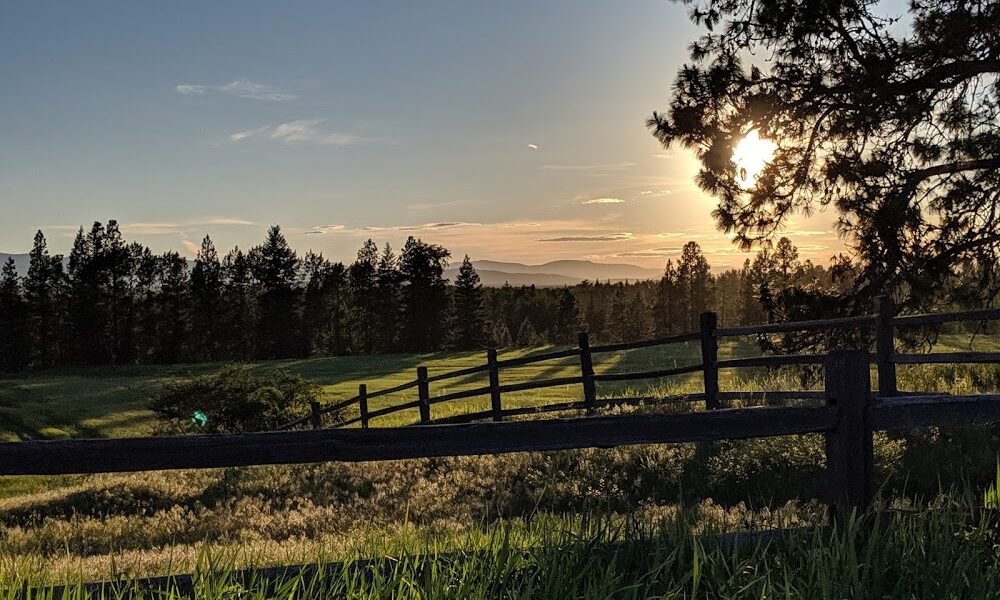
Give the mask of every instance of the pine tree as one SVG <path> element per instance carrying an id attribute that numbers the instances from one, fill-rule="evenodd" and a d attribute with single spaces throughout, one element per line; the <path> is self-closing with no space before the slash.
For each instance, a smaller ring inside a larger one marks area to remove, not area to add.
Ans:
<path id="1" fill-rule="evenodd" d="M 106 271 L 103 259 L 104 226 L 96 221 L 87 235 L 82 227 L 77 234 L 69 258 L 69 271 L 67 311 L 67 346 L 70 356 L 70 361 L 76 364 L 108 364 L 111 359 L 111 345 L 108 334 L 108 325 Z"/>
<path id="2" fill-rule="evenodd" d="M 682 293 L 678 279 L 678 273 L 672 260 L 668 260 L 665 266 L 663 275 L 656 286 L 655 298 L 653 304 L 653 327 L 656 335 L 661 337 L 679 332 L 685 328 L 687 322 L 686 315 L 680 310 Z"/>
<path id="3" fill-rule="evenodd" d="M 712 281 L 710 267 L 699 246 L 696 242 L 690 241 L 683 247 L 682 254 L 678 268 L 678 281 L 683 295 L 686 318 L 686 331 L 696 331 L 700 325 L 700 313 L 711 309 L 712 291 Z"/>
<path id="4" fill-rule="evenodd" d="M 349 270 L 354 318 L 355 348 L 360 353 L 373 354 L 378 344 L 379 324 L 377 316 L 378 292 L 378 283 L 377 279 L 379 260 L 378 248 L 372 239 L 368 239 L 358 251 L 356 261 L 349 266 Z"/>
<path id="5" fill-rule="evenodd" d="M 51 368 L 60 362 L 60 336 L 62 329 L 63 286 L 64 280 L 62 256 L 50 256 L 44 234 L 37 230 L 29 257 L 28 271 L 24 281 L 25 299 L 27 303 L 28 319 L 28 329 L 30 340 L 30 363 L 35 368 Z"/>
<path id="6" fill-rule="evenodd" d="M 482 287 L 479 276 L 473 266 L 467 254 L 460 267 L 455 281 L 453 293 L 452 314 L 450 321 L 451 346 L 457 349 L 468 350 L 481 348 L 484 344 L 485 318 Z"/>
<path id="7" fill-rule="evenodd" d="M 563 289 L 559 297 L 555 320 L 549 335 L 553 344 L 568 344 L 575 343 L 582 327 L 579 309 L 576 299 L 569 287 Z"/>
<path id="8" fill-rule="evenodd" d="M 397 347 L 397 340 L 400 297 L 400 287 L 401 277 L 399 269 L 399 262 L 390 245 L 386 243 L 379 260 L 376 278 L 377 284 L 377 292 L 375 302 L 378 327 L 378 352 L 394 352 Z"/>
<path id="9" fill-rule="evenodd" d="M 251 250 L 249 260 L 251 271 L 260 288 L 258 300 L 259 308 L 256 331 L 256 343 L 257 357 L 261 359 L 285 358 L 304 355 L 305 351 L 301 343 L 299 293 L 299 261 L 296 254 L 289 246 L 279 226 L 269 228 L 264 244 Z"/>
<path id="10" fill-rule="evenodd" d="M 21 288 L 21 284 L 13 258 L 8 258 L 0 272 L 0 371 L 7 372 L 20 371 L 28 365 L 29 356 L 28 315 Z"/>
<path id="11" fill-rule="evenodd" d="M 210 237 L 205 235 L 191 271 L 191 315 L 193 356 L 195 360 L 217 361 L 221 356 L 221 324 L 223 312 L 223 269 L 214 245 Z"/>
<path id="12" fill-rule="evenodd" d="M 493 322 L 490 333 L 490 340 L 492 347 L 499 349 L 504 348 L 509 348 L 512 344 L 512 339 L 509 329 L 503 320 L 497 320 Z"/>
<path id="13" fill-rule="evenodd" d="M 541 339 L 529 318 L 525 317 L 519 327 L 514 345 L 524 348 L 528 348 L 540 345 Z"/>
<path id="14" fill-rule="evenodd" d="M 158 314 L 160 326 L 157 358 L 160 363 L 176 363 L 186 358 L 188 348 L 190 308 L 189 302 L 190 296 L 187 260 L 176 252 L 170 251 L 160 257 L 159 281 L 157 299 Z"/>
<path id="15" fill-rule="evenodd" d="M 425 243 L 410 236 L 405 244 L 400 258 L 401 290 L 401 342 L 404 349 L 411 352 L 424 352 L 440 349 L 445 339 L 448 304 L 447 283 L 443 275 L 450 252 L 441 246 Z"/>
<path id="16" fill-rule="evenodd" d="M 255 329 L 257 318 L 256 286 L 253 281 L 248 258 L 239 247 L 235 247 L 224 258 L 222 266 L 224 279 L 222 304 L 224 308 L 222 320 L 222 336 L 225 355 L 229 358 L 239 360 L 249 360 L 255 356 Z"/>

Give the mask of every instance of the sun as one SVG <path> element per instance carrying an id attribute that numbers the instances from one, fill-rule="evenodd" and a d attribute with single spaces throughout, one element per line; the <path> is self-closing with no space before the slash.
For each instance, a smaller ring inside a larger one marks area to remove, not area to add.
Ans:
<path id="1" fill-rule="evenodd" d="M 758 131 L 754 128 L 736 145 L 731 159 L 736 167 L 736 182 L 745 189 L 751 189 L 756 185 L 757 177 L 773 157 L 777 147 L 775 143 L 761 138 Z"/>

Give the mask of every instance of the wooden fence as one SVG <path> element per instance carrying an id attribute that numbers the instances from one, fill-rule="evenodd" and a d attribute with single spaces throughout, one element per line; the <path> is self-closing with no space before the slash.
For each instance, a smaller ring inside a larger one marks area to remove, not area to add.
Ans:
<path id="1" fill-rule="evenodd" d="M 529 357 L 501 360 L 490 350 L 485 365 L 433 376 L 420 367 L 416 381 L 371 393 L 362 385 L 356 398 L 327 407 L 314 406 L 313 412 L 288 427 L 310 424 L 315 428 L 241 434 L 17 442 L 0 444 L 0 475 L 92 473 L 341 461 L 369 461 L 663 443 L 674 443 L 809 434 L 825 434 L 830 501 L 840 510 L 865 506 L 873 494 L 872 431 L 1000 421 L 1000 394 L 966 395 L 901 393 L 895 387 L 895 364 L 1000 362 L 1000 353 L 897 354 L 893 347 L 893 329 L 898 326 L 924 326 L 959 321 L 1000 320 L 1000 309 L 936 315 L 894 316 L 885 301 L 878 315 L 733 328 L 716 328 L 714 316 L 702 317 L 702 331 L 656 340 L 591 347 L 584 333 L 578 348 Z M 705 392 L 693 395 L 704 400 L 708 409 L 668 414 L 647 413 L 520 421 L 503 418 L 527 412 L 582 410 L 591 415 L 600 407 L 627 401 L 597 399 L 595 382 L 661 377 L 701 371 L 705 382 Z M 718 390 L 718 370 L 726 368 L 790 365 L 817 364 L 825 367 L 823 392 L 766 391 L 781 398 L 822 397 L 823 403 L 813 406 L 767 406 L 747 408 L 720 408 L 720 402 L 733 396 Z M 842 350 L 824 354 L 718 360 L 716 339 L 728 337 L 839 327 L 876 327 L 876 351 Z M 594 374 L 592 354 L 694 340 L 702 341 L 701 364 L 634 373 Z M 499 376 L 502 368 L 579 355 L 581 376 L 502 385 Z M 581 384 L 584 400 L 528 409 L 502 407 L 502 393 L 567 384 Z M 491 411 L 461 417 L 485 422 L 435 423 L 430 409 L 436 404 L 476 395 L 490 395 Z M 484 371 L 488 372 L 490 386 L 431 397 L 430 383 Z M 368 427 L 371 418 L 411 408 L 419 409 L 422 427 Z M 323 415 L 358 405 L 360 427 L 322 429 Z M 367 399 L 416 387 L 417 400 L 369 412 Z M 870 390 L 870 365 L 876 363 L 879 392 Z"/>
<path id="2" fill-rule="evenodd" d="M 329 425 L 343 427 L 357 425 L 366 430 L 374 419 L 419 408 L 419 424 L 454 424 L 486 420 L 501 421 L 510 416 L 579 410 L 593 416 L 597 409 L 612 406 L 702 400 L 707 410 L 718 410 L 724 402 L 747 396 L 748 392 L 719 391 L 719 370 L 726 369 L 804 365 L 823 365 L 827 354 L 776 355 L 718 360 L 718 339 L 794 332 L 868 328 L 873 330 L 875 343 L 871 359 L 877 366 L 878 396 L 885 397 L 898 396 L 896 364 L 965 363 L 1000 363 L 1000 352 L 968 352 L 925 354 L 900 354 L 895 351 L 896 327 L 937 326 L 948 322 L 974 322 L 1000 319 L 1000 308 L 942 314 L 898 316 L 889 298 L 879 298 L 876 314 L 830 319 L 723 328 L 718 328 L 716 314 L 708 311 L 700 316 L 700 331 L 641 341 L 591 346 L 587 332 L 580 333 L 577 348 L 499 361 L 495 350 L 487 350 L 484 364 L 429 376 L 426 366 L 417 367 L 415 380 L 382 390 L 369 391 L 366 384 L 360 384 L 357 396 L 326 406 L 313 402 L 310 414 L 281 425 L 279 431 L 307 426 L 322 428 L 329 415 L 342 416 L 346 410 L 355 413 Z M 595 374 L 593 356 L 655 346 L 662 346 L 700 341 L 701 362 L 682 366 L 634 372 Z M 647 397 L 598 398 L 596 383 L 674 377 L 693 373 L 702 373 L 703 392 L 668 398 Z M 502 369 L 552 361 L 579 356 L 580 375 L 507 384 L 501 384 Z M 581 384 L 582 401 L 553 403 L 527 407 L 503 408 L 503 393 Z M 490 397 L 490 410 L 435 418 L 432 413 L 435 405 L 486 396 Z M 487 372 L 489 385 L 431 396 L 431 384 L 462 378 Z M 823 392 L 809 390 L 761 390 L 770 400 L 823 399 Z M 368 404 L 372 399 L 413 389 L 417 390 L 414 399 L 371 411 Z"/>

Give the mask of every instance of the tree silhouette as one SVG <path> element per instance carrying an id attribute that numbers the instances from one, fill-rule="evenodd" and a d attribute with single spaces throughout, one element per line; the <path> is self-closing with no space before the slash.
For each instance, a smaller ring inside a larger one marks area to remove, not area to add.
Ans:
<path id="1" fill-rule="evenodd" d="M 249 256 L 250 271 L 260 287 L 258 302 L 256 349 L 258 358 L 265 359 L 302 355 L 304 351 L 300 336 L 300 319 L 298 302 L 299 262 L 296 253 L 290 248 L 278 225 L 269 229 L 264 243 L 252 249 Z"/>
<path id="2" fill-rule="evenodd" d="M 876 3 L 845 0 L 795 2 L 787 0 L 690 0 L 692 20 L 708 31 L 691 45 L 691 59 L 674 78 L 675 93 L 666 114 L 654 113 L 648 124 L 663 145 L 679 144 L 694 149 L 701 163 L 698 185 L 717 196 L 716 223 L 744 248 L 771 239 L 794 215 L 829 206 L 838 216 L 837 226 L 860 267 L 842 310 L 870 310 L 871 296 L 906 287 L 904 302 L 910 306 L 926 305 L 948 288 L 940 285 L 960 265 L 974 262 L 981 277 L 980 300 L 992 299 L 999 287 L 1000 213 L 994 209 L 1000 199 L 1000 89 L 995 85 L 1000 69 L 1000 3 L 914 0 L 909 6 L 910 27 L 898 26 L 896 20 L 881 16 Z M 772 161 L 748 190 L 731 160 L 735 144 L 752 129 L 777 144 Z"/>
<path id="3" fill-rule="evenodd" d="M 221 327 L 223 303 L 223 268 L 214 244 L 207 234 L 202 242 L 190 273 L 191 297 L 191 319 L 193 351 L 198 360 L 217 361 L 221 355 Z"/>
<path id="4" fill-rule="evenodd" d="M 443 273 L 448 263 L 449 251 L 440 246 L 423 242 L 410 236 L 407 240 L 401 253 L 400 262 L 402 310 L 401 321 L 401 342 L 405 350 L 418 352 L 436 350 L 440 348 L 445 339 L 447 310 L 447 288 Z"/>
<path id="5" fill-rule="evenodd" d="M 559 296 L 555 321 L 551 333 L 553 342 L 559 344 L 573 344 L 582 328 L 579 306 L 573 293 L 569 288 L 564 288 Z"/>
<path id="6" fill-rule="evenodd" d="M 30 338 L 30 362 L 34 367 L 43 368 L 55 366 L 60 358 L 60 336 L 62 332 L 62 298 L 64 278 L 62 256 L 50 256 L 44 234 L 39 230 L 35 235 L 32 249 L 29 255 L 29 264 L 27 273 L 23 283 L 28 315 L 28 326 Z"/>
<path id="7" fill-rule="evenodd" d="M 8 258 L 0 272 L 0 371 L 5 372 L 20 371 L 28 365 L 28 347 L 29 341 L 27 325 L 27 308 L 22 293 L 20 281 L 13 258 Z"/>
<path id="8" fill-rule="evenodd" d="M 481 348 L 484 344 L 485 322 L 482 287 L 479 276 L 475 270 L 467 254 L 463 260 L 454 283 L 451 324 L 451 346 L 458 349 L 474 349 Z M 518 337 L 520 342 L 520 331 Z"/>

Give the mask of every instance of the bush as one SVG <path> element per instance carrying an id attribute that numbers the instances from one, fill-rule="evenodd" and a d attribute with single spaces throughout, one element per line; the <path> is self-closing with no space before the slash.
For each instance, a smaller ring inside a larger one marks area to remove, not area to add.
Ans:
<path id="1" fill-rule="evenodd" d="M 318 387 L 297 374 L 284 369 L 256 369 L 248 365 L 228 365 L 215 373 L 168 385 L 164 394 L 153 402 L 150 408 L 175 431 L 197 431 L 207 433 L 229 433 L 270 430 L 304 413 L 317 395 Z M 208 420 L 202 424 L 194 422 L 195 413 L 201 413 Z"/>

